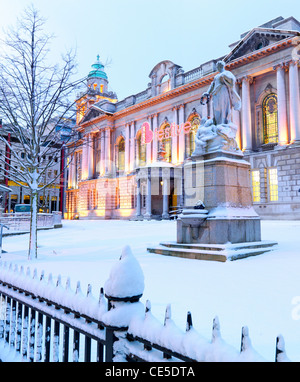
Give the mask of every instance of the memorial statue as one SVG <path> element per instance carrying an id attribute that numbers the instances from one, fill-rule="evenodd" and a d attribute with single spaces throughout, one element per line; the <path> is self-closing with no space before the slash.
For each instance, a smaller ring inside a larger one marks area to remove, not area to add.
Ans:
<path id="1" fill-rule="evenodd" d="M 206 152 L 217 149 L 220 149 L 232 151 L 239 151 L 237 144 L 235 140 L 237 127 L 231 120 L 232 110 L 240 110 L 241 106 L 241 100 L 235 89 L 236 78 L 233 74 L 225 69 L 225 64 L 222 60 L 217 63 L 217 69 L 219 72 L 215 77 L 208 90 L 202 96 L 200 101 L 202 105 L 205 99 L 208 103 L 212 98 L 212 104 L 213 116 L 209 119 L 202 119 L 201 123 L 196 134 L 195 141 L 195 150 L 191 157 L 201 155 L 202 155 Z"/>

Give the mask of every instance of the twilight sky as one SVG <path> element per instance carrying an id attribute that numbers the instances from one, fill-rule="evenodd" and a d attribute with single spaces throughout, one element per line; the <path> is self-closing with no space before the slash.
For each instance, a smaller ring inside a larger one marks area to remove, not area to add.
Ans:
<path id="1" fill-rule="evenodd" d="M 186 72 L 205 62 L 229 53 L 228 45 L 238 40 L 241 34 L 278 16 L 288 17 L 293 16 L 300 21 L 300 0 L 253 0 L 245 2 L 236 0 L 119 0 L 0 0 L 0 38 L 3 33 L 3 28 L 14 24 L 26 6 L 32 3 L 47 20 L 44 31 L 55 34 L 56 38 L 52 44 L 51 54 L 59 60 L 64 50 L 74 47 L 77 51 L 78 77 L 83 77 L 88 73 L 98 54 L 103 63 L 110 62 L 106 70 L 109 80 L 110 90 L 116 92 L 119 100 L 144 90 L 150 81 L 149 74 L 154 66 L 161 61 L 169 60 L 181 66 Z"/>

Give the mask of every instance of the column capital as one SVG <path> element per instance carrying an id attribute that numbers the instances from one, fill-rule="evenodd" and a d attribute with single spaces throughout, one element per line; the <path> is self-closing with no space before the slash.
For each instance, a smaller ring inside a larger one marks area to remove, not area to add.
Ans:
<path id="1" fill-rule="evenodd" d="M 282 63 L 277 64 L 273 66 L 273 69 L 274 71 L 278 71 L 278 69 L 284 69 L 282 70 L 287 71 L 288 69 L 288 64 L 286 62 L 282 62 Z"/>
<path id="2" fill-rule="evenodd" d="M 300 61 L 299 59 L 296 60 L 292 59 L 288 61 L 287 60 L 286 64 L 288 67 L 292 65 L 294 66 L 298 66 Z"/>
<path id="3" fill-rule="evenodd" d="M 248 75 L 244 75 L 246 76 L 243 76 L 237 79 L 236 82 L 240 85 L 244 82 L 245 84 L 245 82 L 250 84 L 251 85 L 255 81 L 253 76 Z"/>

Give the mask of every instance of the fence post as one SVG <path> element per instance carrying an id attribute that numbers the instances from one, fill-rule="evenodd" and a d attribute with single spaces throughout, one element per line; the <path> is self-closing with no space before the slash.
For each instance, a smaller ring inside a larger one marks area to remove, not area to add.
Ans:
<path id="1" fill-rule="evenodd" d="M 3 231 L 3 227 L 9 230 L 9 227 L 8 226 L 3 224 L 4 223 L 0 223 L 0 256 L 1 258 L 2 248 L 2 241 Z"/>
<path id="2" fill-rule="evenodd" d="M 144 290 L 144 276 L 141 268 L 138 262 L 133 255 L 129 246 L 123 247 L 123 249 L 119 260 L 112 269 L 109 278 L 106 282 L 104 288 L 105 296 L 108 300 L 108 311 L 105 318 L 106 334 L 105 362 L 112 362 L 117 355 L 120 355 L 123 359 L 127 357 L 124 350 L 121 345 L 116 351 L 115 343 L 122 337 L 126 336 L 131 317 L 128 314 L 128 309 L 140 307 L 137 303 L 141 305 L 141 313 L 144 309 L 143 305 L 139 302 Z M 136 314 L 137 309 L 132 309 L 132 315 Z M 127 314 L 123 314 L 126 310 Z"/>

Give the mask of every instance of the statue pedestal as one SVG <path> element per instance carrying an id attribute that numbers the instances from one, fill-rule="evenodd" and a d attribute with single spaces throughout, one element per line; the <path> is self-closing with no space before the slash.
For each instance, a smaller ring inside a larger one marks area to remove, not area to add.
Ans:
<path id="1" fill-rule="evenodd" d="M 260 218 L 253 208 L 250 181 L 250 164 L 244 160 L 241 152 L 235 153 L 220 151 L 211 152 L 186 162 L 184 166 L 185 188 L 185 207 L 177 222 L 177 241 L 173 243 L 162 243 L 156 248 L 149 248 L 147 251 L 170 255 L 220 261 L 233 260 L 243 257 L 257 255 L 271 250 L 276 243 L 261 241 L 261 235 Z M 204 202 L 205 210 L 194 209 L 195 204 L 199 199 Z M 227 255 L 231 251 L 232 255 Z"/>
<path id="2" fill-rule="evenodd" d="M 254 210 L 252 206 L 252 199 L 250 183 L 250 164 L 244 160 L 242 154 L 216 151 L 210 153 L 186 163 L 184 169 L 184 174 L 189 180 L 185 189 L 185 205 L 192 209 L 195 204 L 195 196 L 203 200 L 205 207 L 208 212 L 205 220 L 199 224 L 198 230 L 193 229 L 193 235 L 190 234 L 191 225 L 183 213 L 179 218 L 177 224 L 177 242 L 182 243 L 204 243 L 217 244 L 249 242 L 261 241 L 260 222 L 260 218 Z M 195 184 L 195 176 L 200 184 Z M 197 188 L 197 194 L 194 193 Z"/>

